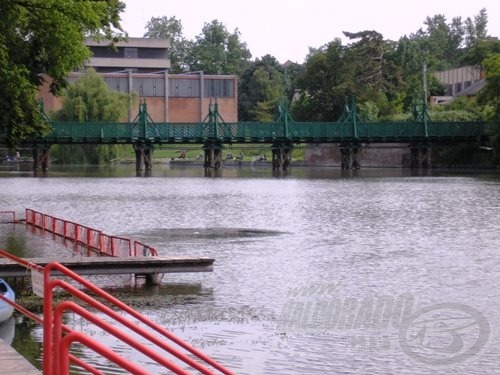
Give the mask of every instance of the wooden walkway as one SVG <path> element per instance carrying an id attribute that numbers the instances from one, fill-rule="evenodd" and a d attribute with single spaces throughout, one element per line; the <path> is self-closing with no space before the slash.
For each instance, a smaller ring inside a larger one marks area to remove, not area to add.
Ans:
<path id="1" fill-rule="evenodd" d="M 57 259 L 39 258 L 25 258 L 26 261 L 42 266 L 44 266 L 51 262 L 57 261 L 71 270 L 81 275 L 101 275 L 120 274 L 153 275 L 163 273 L 213 272 L 213 267 L 214 259 L 210 258 L 188 257 L 164 257 L 160 256 L 132 257 L 109 257 L 94 257 L 62 258 Z M 16 277 L 29 276 L 29 271 L 24 267 L 6 258 L 0 258 L 0 277 Z M 58 271 L 54 271 L 52 275 L 59 275 Z"/>
<path id="2" fill-rule="evenodd" d="M 40 375 L 43 373 L 36 368 L 22 356 L 10 346 L 0 339 L 0 375 Z"/>

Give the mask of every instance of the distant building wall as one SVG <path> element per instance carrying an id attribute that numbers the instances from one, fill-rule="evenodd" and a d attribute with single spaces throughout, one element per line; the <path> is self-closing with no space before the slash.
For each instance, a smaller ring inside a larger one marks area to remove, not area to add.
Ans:
<path id="1" fill-rule="evenodd" d="M 445 87 L 445 96 L 456 96 L 460 92 L 464 90 L 480 80 L 482 78 L 480 69 L 472 66 L 465 66 L 467 67 L 462 67 L 434 73 L 436 77 Z"/>
<path id="2" fill-rule="evenodd" d="M 111 90 L 128 94 L 133 92 L 139 100 L 146 100 L 148 107 L 148 112 L 154 122 L 201 122 L 207 116 L 209 104 L 217 101 L 219 112 L 225 122 L 237 122 L 238 118 L 237 87 L 237 76 L 224 76 L 196 74 L 197 75 L 188 74 L 170 75 L 164 72 L 158 74 L 136 73 L 129 72 L 120 73 L 100 73 Z M 47 83 L 40 88 L 39 96 L 44 102 L 46 114 L 61 109 L 63 101 L 62 97 L 56 97 L 49 92 L 50 78 Z M 75 83 L 84 74 L 80 72 L 70 74 L 68 78 L 69 83 Z M 137 114 L 138 106 L 131 109 L 128 120 L 132 121 Z"/>
<path id="3" fill-rule="evenodd" d="M 182 74 L 169 74 L 170 63 L 169 54 L 170 42 L 164 39 L 142 38 L 130 38 L 126 41 L 121 41 L 114 44 L 114 48 L 110 48 L 109 41 L 101 41 L 97 42 L 89 38 L 85 42 L 93 55 L 84 65 L 95 69 L 111 90 L 128 94 L 134 93 L 139 100 L 146 100 L 148 107 L 148 112 L 154 122 L 202 122 L 208 112 L 209 103 L 217 101 L 219 108 L 219 112 L 226 122 L 236 122 L 238 118 L 237 87 L 237 77 L 233 75 L 206 75 L 201 72 Z M 56 97 L 49 92 L 50 78 L 40 89 L 39 97 L 43 99 L 46 113 L 50 113 L 61 109 L 63 102 L 62 97 Z M 72 73 L 67 77 L 70 84 L 75 82 L 85 73 L 78 71 Z M 128 120 L 132 121 L 138 113 L 138 105 L 128 113 Z"/>

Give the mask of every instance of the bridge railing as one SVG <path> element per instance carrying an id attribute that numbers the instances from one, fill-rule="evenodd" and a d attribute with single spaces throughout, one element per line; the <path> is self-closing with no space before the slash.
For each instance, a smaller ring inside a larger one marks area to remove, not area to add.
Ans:
<path id="1" fill-rule="evenodd" d="M 404 122 L 386 122 L 372 123 L 360 122 L 356 124 L 358 137 L 377 138 L 385 138 L 398 139 L 402 138 L 425 137 L 425 129 L 423 123 L 402 121 Z"/>
<path id="2" fill-rule="evenodd" d="M 480 137 L 485 134 L 485 123 L 479 122 L 428 122 L 429 136 L 447 137 L 454 136 L 458 138 L 463 137 Z"/>
<path id="3" fill-rule="evenodd" d="M 79 143 L 104 142 L 115 143 L 126 142 L 130 143 L 136 140 L 151 140 L 170 143 L 191 141 L 200 142 L 216 139 L 221 141 L 234 142 L 271 142 L 276 139 L 289 139 L 293 141 L 334 141 L 351 140 L 356 138 L 377 140 L 390 139 L 396 140 L 401 139 L 408 140 L 427 136 L 423 122 L 408 121 L 398 122 L 318 122 L 297 122 L 289 121 L 285 128 L 284 124 L 275 122 L 201 123 L 149 123 L 145 125 L 134 123 L 70 123 L 56 122 L 52 123 L 52 131 L 43 138 L 61 143 Z M 428 137 L 468 138 L 473 137 L 479 137 L 485 134 L 485 122 L 436 122 L 428 121 Z"/>
<path id="4" fill-rule="evenodd" d="M 239 123 L 227 123 L 219 124 L 219 135 L 222 139 L 231 140 L 252 140 L 269 141 L 278 138 L 282 138 L 285 136 L 283 127 L 280 124 L 272 122 L 267 123 L 257 122 L 243 122 Z"/>
<path id="5" fill-rule="evenodd" d="M 293 122 L 288 125 L 289 136 L 293 138 L 308 139 L 351 138 L 354 136 L 352 125 L 343 123 L 325 122 Z"/>

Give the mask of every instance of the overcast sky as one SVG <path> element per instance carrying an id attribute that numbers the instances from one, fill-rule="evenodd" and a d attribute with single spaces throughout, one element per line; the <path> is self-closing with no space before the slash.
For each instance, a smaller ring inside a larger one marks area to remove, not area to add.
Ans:
<path id="1" fill-rule="evenodd" d="M 355 32 L 365 30 L 374 30 L 380 33 L 387 39 L 398 40 L 401 36 L 413 33 L 423 26 L 425 17 L 443 13 L 449 22 L 454 17 L 461 16 L 463 21 L 468 17 L 473 18 L 483 8 L 487 9 L 489 35 L 500 37 L 500 0 L 418 0 L 290 0 L 284 1 L 262 0 L 245 1 L 231 0 L 193 0 L 189 1 L 145 0 L 124 0 L 127 7 L 122 16 L 122 25 L 131 37 L 142 37 L 145 31 L 145 26 L 151 17 L 174 16 L 182 21 L 184 37 L 192 39 L 201 32 L 204 24 L 216 19 L 224 24 L 230 32 L 239 29 L 241 41 L 246 42 L 253 59 L 268 54 L 274 55 L 283 64 L 287 59 L 302 64 L 311 46 L 317 48 L 339 37 L 345 41 L 342 31 Z"/>

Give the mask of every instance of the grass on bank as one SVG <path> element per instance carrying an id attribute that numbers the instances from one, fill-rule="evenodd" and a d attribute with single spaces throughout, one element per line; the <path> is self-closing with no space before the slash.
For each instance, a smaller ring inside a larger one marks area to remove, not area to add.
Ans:
<path id="1" fill-rule="evenodd" d="M 153 159 L 179 159 L 184 150 L 185 155 L 185 159 L 191 160 L 202 159 L 204 155 L 202 145 L 194 144 L 179 144 L 175 145 L 155 146 L 153 154 Z M 230 154 L 234 159 L 241 154 L 243 157 L 243 161 L 249 161 L 253 160 L 261 155 L 265 156 L 266 160 L 271 160 L 272 156 L 270 145 L 254 144 L 247 144 L 243 145 L 223 145 L 223 160 Z M 292 154 L 293 161 L 303 161 L 305 156 L 306 145 L 295 145 Z M 118 154 L 118 160 L 126 160 L 135 159 L 135 154 L 132 147 L 128 147 Z"/>

